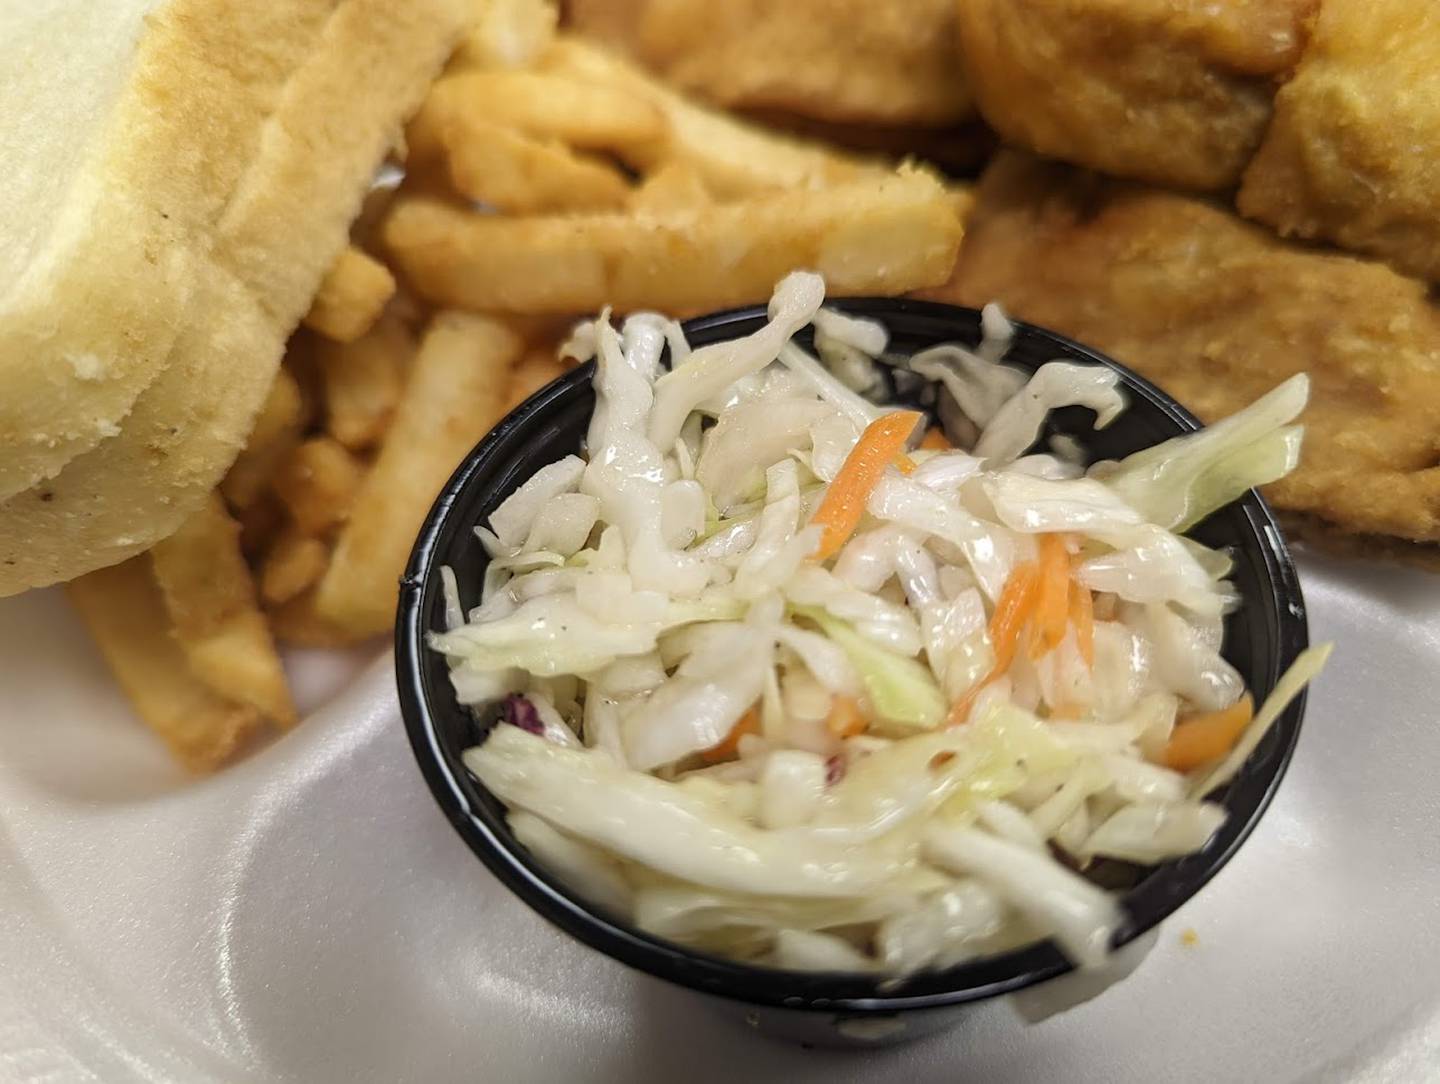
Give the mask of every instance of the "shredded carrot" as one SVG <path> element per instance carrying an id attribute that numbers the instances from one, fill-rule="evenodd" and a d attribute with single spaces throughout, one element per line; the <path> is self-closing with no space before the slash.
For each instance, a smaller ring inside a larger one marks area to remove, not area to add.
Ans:
<path id="1" fill-rule="evenodd" d="M 951 451 L 955 448 L 939 427 L 930 427 L 919 445 L 920 449 L 939 451 Z"/>
<path id="2" fill-rule="evenodd" d="M 1040 584 L 1040 569 L 1033 561 L 1016 566 L 1003 588 L 989 623 L 989 634 L 995 657 L 991 670 L 951 707 L 948 717 L 948 726 L 962 725 L 967 719 L 971 708 L 981 689 L 1005 673 L 1014 661 L 1021 633 L 1034 610 Z"/>
<path id="3" fill-rule="evenodd" d="M 701 752 L 701 757 L 708 762 L 715 763 L 733 758 L 737 754 L 741 738 L 747 734 L 758 733 L 760 721 L 758 711 L 752 707 L 738 720 L 727 735 L 718 744 Z"/>
<path id="4" fill-rule="evenodd" d="M 963 725 L 967 722 L 971 710 L 980 692 L 993 680 L 995 676 L 992 672 L 976 684 L 956 701 L 949 710 L 946 725 L 951 727 Z"/>
<path id="5" fill-rule="evenodd" d="M 1038 658 L 1053 650 L 1063 641 L 1068 620 L 1070 573 L 1070 562 L 1062 534 L 1046 533 L 1037 536 L 1039 547 L 1039 584 L 1029 646 L 1030 658 Z"/>
<path id="6" fill-rule="evenodd" d="M 848 696 L 838 695 L 833 698 L 830 710 L 826 720 L 827 727 L 831 734 L 838 738 L 847 738 L 862 733 L 866 728 L 867 722 L 856 700 Z"/>
<path id="7" fill-rule="evenodd" d="M 901 451 L 922 415 L 913 411 L 896 411 L 882 416 L 869 424 L 829 487 L 810 523 L 823 526 L 823 534 L 814 558 L 823 561 L 834 556 L 849 538 L 863 515 L 867 499 L 884 472 Z"/>
<path id="8" fill-rule="evenodd" d="M 902 452 L 895 459 L 894 464 L 901 474 L 908 476 L 916 470 L 918 465 L 910 456 Z"/>
<path id="9" fill-rule="evenodd" d="M 990 620 L 988 628 L 995 655 L 994 669 L 997 676 L 1008 670 L 1014 659 L 1023 626 L 1033 617 L 1040 586 L 1040 568 L 1033 562 L 1025 562 L 1015 568 L 1006 582 Z"/>
<path id="10" fill-rule="evenodd" d="M 1087 667 L 1094 667 L 1094 623 L 1093 600 L 1091 592 L 1076 580 L 1072 580 L 1070 588 L 1069 611 L 1070 621 L 1075 629 L 1077 645 L 1081 656 Z"/>
<path id="11" fill-rule="evenodd" d="M 1055 720 L 1073 721 L 1083 718 L 1088 709 L 1079 703 L 1066 702 L 1051 707 L 1048 713 L 1048 719 Z"/>
<path id="12" fill-rule="evenodd" d="M 1248 693 L 1230 707 L 1219 711 L 1190 716 L 1177 722 L 1160 758 L 1163 765 L 1178 771 L 1190 771 L 1220 758 L 1231 750 L 1253 718 L 1254 706 L 1252 697 Z"/>

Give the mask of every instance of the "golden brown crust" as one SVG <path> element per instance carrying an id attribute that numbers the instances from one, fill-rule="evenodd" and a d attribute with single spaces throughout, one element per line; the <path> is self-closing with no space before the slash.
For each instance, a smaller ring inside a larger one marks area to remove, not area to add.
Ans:
<path id="1" fill-rule="evenodd" d="M 258 146 L 263 124 L 281 87 L 312 49 L 330 4 L 327 0 L 278 0 L 265 4 L 236 4 L 205 0 L 170 0 L 147 16 L 121 91 L 84 154 L 87 162 L 70 180 L 65 200 L 0 313 L 0 475 L 0 500 L 48 477 L 113 433 L 144 388 L 159 374 L 184 322 L 199 264 L 209 258 L 210 234 Z M 9 126 L 33 125 L 33 119 L 7 109 Z M 10 88 L 24 103 L 23 86 Z"/>
<path id="2" fill-rule="evenodd" d="M 94 572 L 67 585 L 67 593 L 106 660 L 108 666 L 138 714 L 165 741 L 177 759 L 193 772 L 214 771 L 253 741 L 264 728 L 264 719 L 255 707 L 223 698 L 192 674 L 174 632 L 161 591 L 153 575 L 149 557 L 142 555 L 122 564 Z"/>
<path id="3" fill-rule="evenodd" d="M 700 312 L 760 301 L 788 271 L 810 267 L 824 276 L 834 295 L 897 294 L 925 282 L 944 281 L 962 236 L 965 193 L 944 188 L 931 173 L 902 166 L 898 173 L 823 190 L 766 193 L 706 210 L 653 215 L 608 212 L 522 218 L 477 214 L 431 199 L 412 197 L 397 203 L 381 237 L 391 259 L 420 296 L 437 305 L 533 314 L 597 311 L 607 303 L 622 312 L 650 306 L 672 313 Z"/>
<path id="4" fill-rule="evenodd" d="M 1239 0 L 1221 5 L 1201 0 L 1174 0 L 1161 4 L 1131 0 L 967 0 L 957 8 L 962 57 L 981 114 L 1008 141 L 1048 155 L 1121 176 L 1207 191 L 1232 187 L 1264 134 L 1277 77 L 1295 63 L 1316 0 Z"/>
<path id="5" fill-rule="evenodd" d="M 1381 264 L 1289 244 L 1206 201 L 1104 179 L 1009 152 L 1001 155 L 983 177 L 952 282 L 931 295 L 974 306 L 998 299 L 1015 315 L 1088 343 L 1153 379 L 1208 421 L 1235 412 L 1293 373 L 1308 371 L 1313 381 L 1301 468 L 1266 491 L 1277 507 L 1347 532 L 1419 543 L 1440 543 L 1440 311 L 1421 282 L 1404 278 Z"/>
<path id="6" fill-rule="evenodd" d="M 1241 211 L 1280 230 L 1281 234 L 1324 239 L 1387 259 L 1402 270 L 1431 279 L 1440 279 L 1440 161 L 1432 150 L 1440 141 L 1440 7 L 1426 0 L 1326 0 L 1310 43 L 1294 77 L 1277 95 L 1274 120 L 1246 175 L 1238 198 Z"/>
<path id="7" fill-rule="evenodd" d="M 577 30 L 630 54 L 675 84 L 728 108 L 782 111 L 823 121 L 860 124 L 945 126 L 973 115 L 954 43 L 954 0 L 651 0 L 571 0 L 568 19 Z"/>
<path id="8" fill-rule="evenodd" d="M 67 464 L 56 478 L 0 504 L 0 596 L 63 579 L 125 559 L 173 531 L 215 485 L 233 460 L 272 381 L 285 339 L 306 310 L 322 275 L 346 243 L 346 233 L 372 173 L 468 20 L 465 0 L 415 0 L 405 5 L 376 0 L 342 0 L 325 22 L 314 49 L 275 98 L 251 162 L 216 222 L 212 259 L 198 265 L 191 279 L 195 293 L 179 338 L 159 377 L 138 398 L 120 433 Z"/>
<path id="9" fill-rule="evenodd" d="M 663 114 L 670 130 L 667 138 L 656 143 L 623 148 L 627 164 L 647 173 L 674 161 L 696 168 L 711 193 L 723 201 L 765 190 L 825 187 L 886 170 L 884 164 L 855 158 L 823 144 L 800 140 L 744 123 L 732 115 L 699 104 L 656 80 L 613 52 L 568 34 L 555 41 L 542 59 L 543 70 L 626 91 L 654 105 Z"/>

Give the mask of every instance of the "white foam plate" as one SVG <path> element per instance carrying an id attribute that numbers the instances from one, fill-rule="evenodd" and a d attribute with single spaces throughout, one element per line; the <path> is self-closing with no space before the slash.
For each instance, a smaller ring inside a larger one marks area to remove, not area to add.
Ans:
<path id="1" fill-rule="evenodd" d="M 579 946 L 532 914 L 485 871 L 441 817 L 412 762 L 395 706 L 388 656 L 370 662 L 315 653 L 290 660 L 311 717 L 290 735 L 214 779 L 188 782 L 129 713 L 60 593 L 42 591 L 0 605 L 0 1079 L 72 1081 L 702 1081 L 717 1080 L 1062 1082 L 1436 1080 L 1440 1072 L 1440 577 L 1306 557 L 1302 565 L 1313 639 L 1339 641 L 1331 666 L 1315 688 L 1296 758 L 1272 808 L 1230 866 L 1162 928 L 1152 950 L 1131 976 L 1077 1007 L 1030 1024 L 1009 1000 L 980 1005 L 955 1029 L 913 1044 L 863 1053 L 801 1049 L 751 1034 L 707 1005 Z"/>

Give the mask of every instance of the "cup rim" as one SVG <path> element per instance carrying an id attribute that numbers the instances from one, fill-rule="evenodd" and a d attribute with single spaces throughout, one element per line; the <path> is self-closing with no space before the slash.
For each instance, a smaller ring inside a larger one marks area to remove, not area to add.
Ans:
<path id="1" fill-rule="evenodd" d="M 1071 965 L 1050 939 L 907 978 L 890 989 L 883 976 L 790 971 L 752 965 L 687 948 L 649 934 L 592 907 L 549 876 L 512 836 L 469 800 L 466 783 L 450 765 L 431 705 L 432 691 L 424 677 L 425 618 L 438 576 L 438 552 L 460 497 L 512 457 L 527 431 L 588 392 L 594 365 L 592 361 L 546 385 L 505 417 L 466 456 L 438 495 L 419 534 L 400 585 L 395 634 L 396 677 L 403 720 L 416 762 L 435 800 L 468 847 L 501 882 L 540 915 L 584 943 L 626 965 L 699 992 L 756 1006 L 861 1015 L 941 1008 L 1009 993 L 1073 970 Z M 1127 920 L 1112 944 L 1115 950 L 1156 927 L 1196 894 L 1224 867 L 1254 830 L 1285 775 L 1299 736 L 1307 696 L 1302 690 L 1272 728 L 1278 739 L 1266 771 L 1243 774 L 1232 784 L 1241 815 L 1232 814 L 1219 833 L 1224 842 L 1160 867 L 1120 898 Z M 1305 606 L 1295 566 L 1274 517 L 1264 499 L 1252 489 L 1235 503 L 1244 514 L 1246 533 L 1236 544 L 1252 547 L 1262 560 L 1271 587 L 1263 601 L 1274 617 L 1274 681 L 1309 643 Z M 1194 415 L 1148 380 L 1103 354 L 1047 329 L 1012 319 L 1017 332 L 1054 346 L 1057 357 L 1114 368 L 1131 398 L 1144 399 L 1176 427 L 1176 435 L 1202 427 Z M 826 305 L 881 321 L 903 315 L 952 323 L 957 333 L 978 321 L 978 310 L 936 302 L 889 298 L 827 299 Z M 730 338 L 722 332 L 765 318 L 765 305 L 726 310 L 684 322 L 687 335 Z"/>

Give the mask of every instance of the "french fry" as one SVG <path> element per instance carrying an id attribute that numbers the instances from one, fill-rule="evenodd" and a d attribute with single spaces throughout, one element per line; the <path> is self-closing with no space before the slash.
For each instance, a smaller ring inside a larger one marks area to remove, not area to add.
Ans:
<path id="1" fill-rule="evenodd" d="M 385 266 L 357 247 L 350 245 L 343 250 L 324 278 L 303 322 L 306 326 L 330 339 L 340 342 L 351 342 L 367 332 L 395 292 L 396 284 L 394 278 Z"/>
<path id="2" fill-rule="evenodd" d="M 630 185 L 620 171 L 600 161 L 578 155 L 558 141 L 537 139 L 472 113 L 452 119 L 445 134 L 450 180 L 456 191 L 470 199 L 490 205 L 505 213 L 527 214 L 551 211 L 607 209 L 624 206 L 630 196 Z"/>
<path id="3" fill-rule="evenodd" d="M 439 304 L 525 313 L 593 311 L 609 304 L 622 311 L 646 307 L 681 314 L 765 300 L 777 280 L 794 268 L 809 268 L 824 274 L 830 295 L 896 294 L 947 280 L 963 232 L 953 196 L 931 174 L 903 167 L 899 173 L 822 190 L 768 193 L 697 213 L 580 215 L 526 218 L 479 215 L 419 197 L 398 202 L 382 233 L 385 245 L 419 294 Z"/>
<path id="4" fill-rule="evenodd" d="M 240 544 L 242 552 L 250 561 L 267 551 L 286 524 L 287 514 L 285 507 L 273 493 L 267 490 L 262 496 L 243 509 L 231 509 L 231 513 L 240 525 Z"/>
<path id="5" fill-rule="evenodd" d="M 231 506 L 237 509 L 245 509 L 265 492 L 276 467 L 298 445 L 301 434 L 302 397 L 299 386 L 292 374 L 283 368 L 278 371 L 268 396 L 261 408 L 247 442 L 221 484 L 221 491 Z"/>
<path id="6" fill-rule="evenodd" d="M 728 198 L 777 189 L 815 188 L 888 172 L 886 166 L 835 151 L 828 146 L 780 134 L 739 120 L 725 113 L 696 104 L 615 54 L 572 36 L 561 35 L 538 62 L 542 70 L 631 96 L 649 104 L 662 114 L 667 124 L 663 138 L 614 144 L 614 149 L 632 166 L 650 172 L 671 161 L 692 164 L 716 197 Z"/>
<path id="7" fill-rule="evenodd" d="M 301 434 L 307 433 L 316 426 L 323 412 L 324 400 L 323 382 L 317 359 L 318 349 L 331 340 L 302 328 L 292 336 L 283 361 L 283 367 L 294 380 L 298 389 L 300 400 L 298 419 L 298 427 Z"/>
<path id="8" fill-rule="evenodd" d="M 378 444 L 387 428 L 399 397 L 415 346 L 413 335 L 394 310 L 385 312 L 365 336 L 345 344 L 321 341 L 315 351 L 315 361 L 323 388 L 325 430 L 337 441 L 352 451 L 360 451 Z"/>
<path id="9" fill-rule="evenodd" d="M 530 350 L 511 373 L 505 411 L 508 414 L 537 391 L 565 373 L 569 367 L 557 357 L 554 345 Z"/>
<path id="10" fill-rule="evenodd" d="M 348 515 L 364 474 L 364 465 L 334 438 L 322 436 L 305 440 L 280 467 L 273 480 L 274 491 L 287 508 L 298 529 L 305 534 L 317 537 L 343 521 Z"/>
<path id="11" fill-rule="evenodd" d="M 528 66 L 553 40 L 558 20 L 557 5 L 546 0 L 489 0 L 480 5 L 480 14 L 475 27 L 459 47 L 453 64 L 485 68 L 514 68 Z"/>
<path id="12" fill-rule="evenodd" d="M 355 635 L 380 633 L 393 625 L 398 583 L 415 537 L 438 491 L 462 458 L 503 414 L 510 369 L 525 348 L 520 335 L 496 318 L 456 312 L 440 312 L 433 319 L 423 339 L 394 422 L 340 534 L 330 566 L 315 592 L 316 615 Z"/>
<path id="13" fill-rule="evenodd" d="M 713 203 L 700 171 L 692 162 L 674 161 L 665 164 L 645 178 L 642 184 L 634 189 L 629 204 L 631 211 L 665 214 L 702 208 Z"/>
<path id="14" fill-rule="evenodd" d="M 257 605 L 254 584 L 239 547 L 239 525 L 230 517 L 218 495 L 214 495 L 171 536 L 157 544 L 151 552 L 154 576 L 173 626 L 176 640 L 194 676 L 222 697 L 239 704 L 247 704 L 282 726 L 294 725 L 296 717 L 286 678 L 266 622 Z"/>
<path id="15" fill-rule="evenodd" d="M 420 160 L 437 155 L 446 144 L 446 132 L 456 119 L 470 114 L 538 137 L 555 139 L 582 149 L 611 150 L 660 142 L 667 134 L 666 118 L 656 106 L 624 88 L 578 80 L 562 74 L 512 70 L 498 71 L 480 70 L 448 75 L 437 82 L 406 132 L 411 157 Z"/>
<path id="16" fill-rule="evenodd" d="M 261 598 L 267 606 L 274 607 L 287 602 L 309 589 L 323 576 L 330 559 L 330 548 L 321 540 L 292 528 L 281 534 L 267 551 L 260 563 L 259 585 Z"/>
<path id="17" fill-rule="evenodd" d="M 561 342 L 568 338 L 575 325 L 583 317 L 578 313 L 525 315 L 506 312 L 502 315 L 506 325 L 523 339 L 528 348 L 553 352 Z"/>
<path id="18" fill-rule="evenodd" d="M 337 649 L 355 646 L 372 637 L 375 631 L 359 632 L 345 629 L 317 613 L 315 607 L 315 587 L 304 592 L 266 611 L 273 634 L 279 642 L 292 647 L 324 649 Z"/>
<path id="19" fill-rule="evenodd" d="M 193 772 L 216 770 L 264 727 L 261 713 L 253 705 L 224 699 L 192 672 L 177 640 L 160 590 L 152 574 L 150 557 L 143 554 L 121 564 L 93 572 L 68 583 L 66 590 L 115 678 L 143 722 L 161 738 L 180 762 Z"/>

